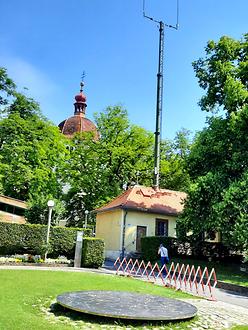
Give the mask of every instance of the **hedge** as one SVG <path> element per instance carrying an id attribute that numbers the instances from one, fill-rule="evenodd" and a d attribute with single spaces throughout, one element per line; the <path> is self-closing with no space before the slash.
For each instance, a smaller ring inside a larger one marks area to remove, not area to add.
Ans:
<path id="1" fill-rule="evenodd" d="M 82 263 L 82 267 L 96 268 L 101 267 L 104 261 L 104 242 L 102 239 L 92 238 L 86 238 L 84 239 L 83 240 L 83 244 Z"/>
<path id="2" fill-rule="evenodd" d="M 156 261 L 159 257 L 157 253 L 159 245 L 162 243 L 167 248 L 170 259 L 173 257 L 183 257 L 192 258 L 207 259 L 211 258 L 212 260 L 240 262 L 242 256 L 239 251 L 235 251 L 220 242 L 216 243 L 200 241 L 195 243 L 189 242 L 181 242 L 176 238 L 170 237 L 156 236 L 151 237 L 141 237 L 141 244 L 142 258 L 145 260 Z"/>
<path id="3" fill-rule="evenodd" d="M 0 223 L 0 254 L 5 255 L 10 255 L 15 253 L 19 253 L 42 254 L 41 251 L 44 250 L 44 246 L 46 242 L 47 229 L 47 225 L 22 224 Z M 76 239 L 78 228 L 55 227 L 51 227 L 50 233 L 50 237 L 49 241 L 52 251 L 49 255 L 53 257 L 58 257 L 59 255 L 63 255 L 70 259 L 74 257 Z M 91 236 L 91 230 L 84 229 L 84 236 Z"/>
<path id="4" fill-rule="evenodd" d="M 153 237 L 142 237 L 141 240 L 141 244 L 142 258 L 148 261 L 154 261 L 158 259 L 159 258 L 158 253 L 158 249 L 160 244 L 163 244 L 168 250 L 169 256 L 175 255 L 172 250 L 173 245 L 173 241 L 177 239 L 169 237 L 151 236 Z"/>

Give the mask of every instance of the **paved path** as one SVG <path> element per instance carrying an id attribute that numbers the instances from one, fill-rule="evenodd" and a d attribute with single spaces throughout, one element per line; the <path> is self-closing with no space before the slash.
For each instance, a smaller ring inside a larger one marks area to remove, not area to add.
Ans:
<path id="1" fill-rule="evenodd" d="M 241 306 L 248 309 L 248 297 L 247 295 L 245 295 L 231 291 L 225 290 L 218 288 L 216 288 L 215 291 L 215 296 L 218 302 L 219 301 L 220 301 L 228 303 L 234 305 Z M 248 314 L 248 310 L 247 311 L 247 316 Z"/>

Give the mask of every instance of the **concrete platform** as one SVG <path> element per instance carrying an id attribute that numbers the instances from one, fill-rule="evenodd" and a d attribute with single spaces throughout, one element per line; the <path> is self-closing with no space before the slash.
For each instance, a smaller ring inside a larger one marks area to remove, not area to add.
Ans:
<path id="1" fill-rule="evenodd" d="M 183 301 L 152 295 L 118 291 L 79 291 L 77 292 L 69 292 L 57 296 L 57 303 L 72 310 L 89 314 L 120 319 L 145 320 L 155 321 L 162 320 L 183 320 L 191 318 L 195 316 L 197 312 L 197 308 L 189 303 Z"/>

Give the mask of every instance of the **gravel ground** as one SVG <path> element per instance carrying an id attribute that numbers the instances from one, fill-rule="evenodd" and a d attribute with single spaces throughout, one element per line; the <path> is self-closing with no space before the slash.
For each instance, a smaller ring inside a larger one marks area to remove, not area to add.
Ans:
<path id="1" fill-rule="evenodd" d="M 195 330 L 210 329 L 218 330 L 221 329 L 228 329 L 235 325 L 247 325 L 248 330 L 248 309 L 243 307 L 234 305 L 227 303 L 219 301 L 197 300 L 194 299 L 190 300 L 188 299 L 184 301 L 189 302 L 197 307 L 198 311 L 198 320 L 192 324 L 192 325 L 189 329 Z"/>

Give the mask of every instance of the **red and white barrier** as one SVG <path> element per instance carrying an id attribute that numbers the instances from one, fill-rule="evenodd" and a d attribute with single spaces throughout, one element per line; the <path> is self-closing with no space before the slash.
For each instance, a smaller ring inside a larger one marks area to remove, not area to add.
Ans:
<path id="1" fill-rule="evenodd" d="M 116 274 L 119 275 L 139 277 L 150 282 L 156 283 L 175 288 L 176 290 L 180 290 L 192 293 L 192 294 L 205 297 L 211 300 L 216 300 L 214 296 L 214 289 L 217 284 L 217 276 L 213 267 L 209 273 L 207 266 L 202 270 L 199 265 L 196 269 L 194 265 L 191 266 L 172 262 L 169 268 L 169 270 L 165 264 L 161 269 L 157 263 L 153 265 L 149 262 L 145 263 L 144 261 L 122 258 L 124 259 L 117 258 L 114 264 L 116 270 Z"/>

